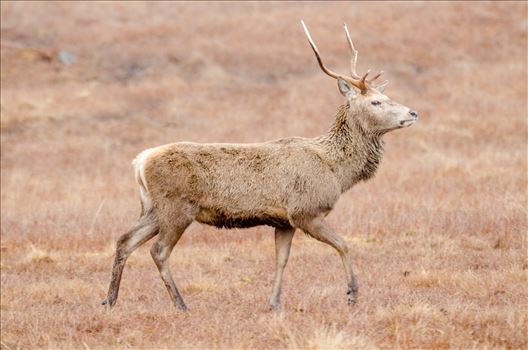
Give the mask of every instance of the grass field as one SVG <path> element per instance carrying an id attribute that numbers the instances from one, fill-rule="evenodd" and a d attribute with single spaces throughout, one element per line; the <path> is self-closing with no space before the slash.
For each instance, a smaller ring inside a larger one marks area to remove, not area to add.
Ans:
<path id="1" fill-rule="evenodd" d="M 527 169 L 527 3 L 195 3 L 1 3 L 1 348 L 285 348 L 322 349 L 353 348 L 471 348 L 524 349 L 528 348 Z M 342 24 L 346 20 L 359 52 L 359 71 L 384 69 L 390 82 L 386 95 L 420 112 L 420 120 L 412 127 L 386 135 L 386 154 L 376 177 L 343 195 L 328 220 L 349 243 L 361 287 L 357 306 L 346 305 L 346 284 L 339 257 L 331 248 L 297 232 L 284 278 L 282 313 L 267 310 L 275 262 L 272 228 L 221 230 L 193 223 L 172 253 L 171 268 L 191 312 L 183 313 L 174 309 L 145 244 L 132 255 L 124 271 L 119 301 L 112 312 L 105 312 L 100 304 L 107 292 L 116 240 L 137 217 L 140 207 L 130 162 L 144 148 L 177 141 L 218 142 L 254 142 L 294 135 L 312 137 L 326 132 L 342 99 L 334 81 L 321 74 L 298 21 L 306 20 L 327 64 L 336 70 L 347 71 L 348 55 Z M 67 66 L 56 57 L 59 52 L 73 54 L 76 62 Z"/>

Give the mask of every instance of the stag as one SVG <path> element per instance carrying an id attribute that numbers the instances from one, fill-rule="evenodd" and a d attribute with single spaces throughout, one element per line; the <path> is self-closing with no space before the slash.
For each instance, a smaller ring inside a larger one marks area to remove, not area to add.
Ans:
<path id="1" fill-rule="evenodd" d="M 369 70 L 362 77 L 356 73 L 357 53 L 345 23 L 344 29 L 351 54 L 351 75 L 338 74 L 326 67 L 305 24 L 301 21 L 302 26 L 322 71 L 336 80 L 340 92 L 347 101 L 338 108 L 333 125 L 325 135 L 313 138 L 291 137 L 262 143 L 232 144 L 178 142 L 145 150 L 134 159 L 133 165 L 139 189 L 142 210 L 139 218 L 130 230 L 118 239 L 109 290 L 103 304 L 110 308 L 116 304 L 123 269 L 127 259 L 133 251 L 153 237 L 158 236 L 150 252 L 174 305 L 183 310 L 187 308 L 171 275 L 168 260 L 173 248 L 189 225 L 194 221 L 222 228 L 245 228 L 266 224 L 275 228 L 276 271 L 269 305 L 273 309 L 279 309 L 282 276 L 287 263 L 294 234 L 297 229 L 335 249 L 341 258 L 346 273 L 348 302 L 353 304 L 357 302 L 358 285 L 352 266 L 352 259 L 346 243 L 330 226 L 325 219 L 341 195 L 358 182 L 370 179 L 375 173 L 383 155 L 382 138 L 387 132 L 413 125 L 418 116 L 416 112 L 389 99 L 383 92 L 388 82 L 373 84 L 382 72 L 368 80 Z"/>

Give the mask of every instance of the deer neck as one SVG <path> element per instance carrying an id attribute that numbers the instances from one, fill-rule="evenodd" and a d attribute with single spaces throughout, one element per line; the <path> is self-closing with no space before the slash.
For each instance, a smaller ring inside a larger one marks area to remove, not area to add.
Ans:
<path id="1" fill-rule="evenodd" d="M 320 138 L 326 156 L 330 163 L 337 178 L 341 185 L 342 192 L 347 190 L 359 181 L 367 180 L 374 175 L 382 158 L 383 152 L 383 142 L 380 134 L 372 134 L 366 131 L 359 123 L 359 118 L 353 114 L 361 111 L 351 111 L 347 105 L 342 105 L 337 111 L 334 123 L 330 130 Z"/>

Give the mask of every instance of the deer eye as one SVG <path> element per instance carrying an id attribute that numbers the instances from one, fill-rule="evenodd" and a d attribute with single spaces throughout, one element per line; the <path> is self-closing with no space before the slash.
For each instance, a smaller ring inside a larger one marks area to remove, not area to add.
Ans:
<path id="1" fill-rule="evenodd" d="M 376 101 L 372 101 L 371 104 L 377 106 L 375 105 L 379 105 L 382 103 L 380 101 L 374 100 Z"/>

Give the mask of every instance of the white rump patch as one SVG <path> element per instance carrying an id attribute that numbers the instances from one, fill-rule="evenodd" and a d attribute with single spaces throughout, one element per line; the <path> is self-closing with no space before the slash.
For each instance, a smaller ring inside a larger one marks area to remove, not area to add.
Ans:
<path id="1" fill-rule="evenodd" d="M 150 196 L 148 193 L 148 185 L 145 176 L 145 166 L 146 162 L 150 156 L 157 149 L 153 148 L 145 150 L 136 156 L 136 157 L 132 162 L 135 172 L 136 181 L 138 182 L 141 199 L 145 210 L 148 210 L 151 206 L 151 201 Z"/>

